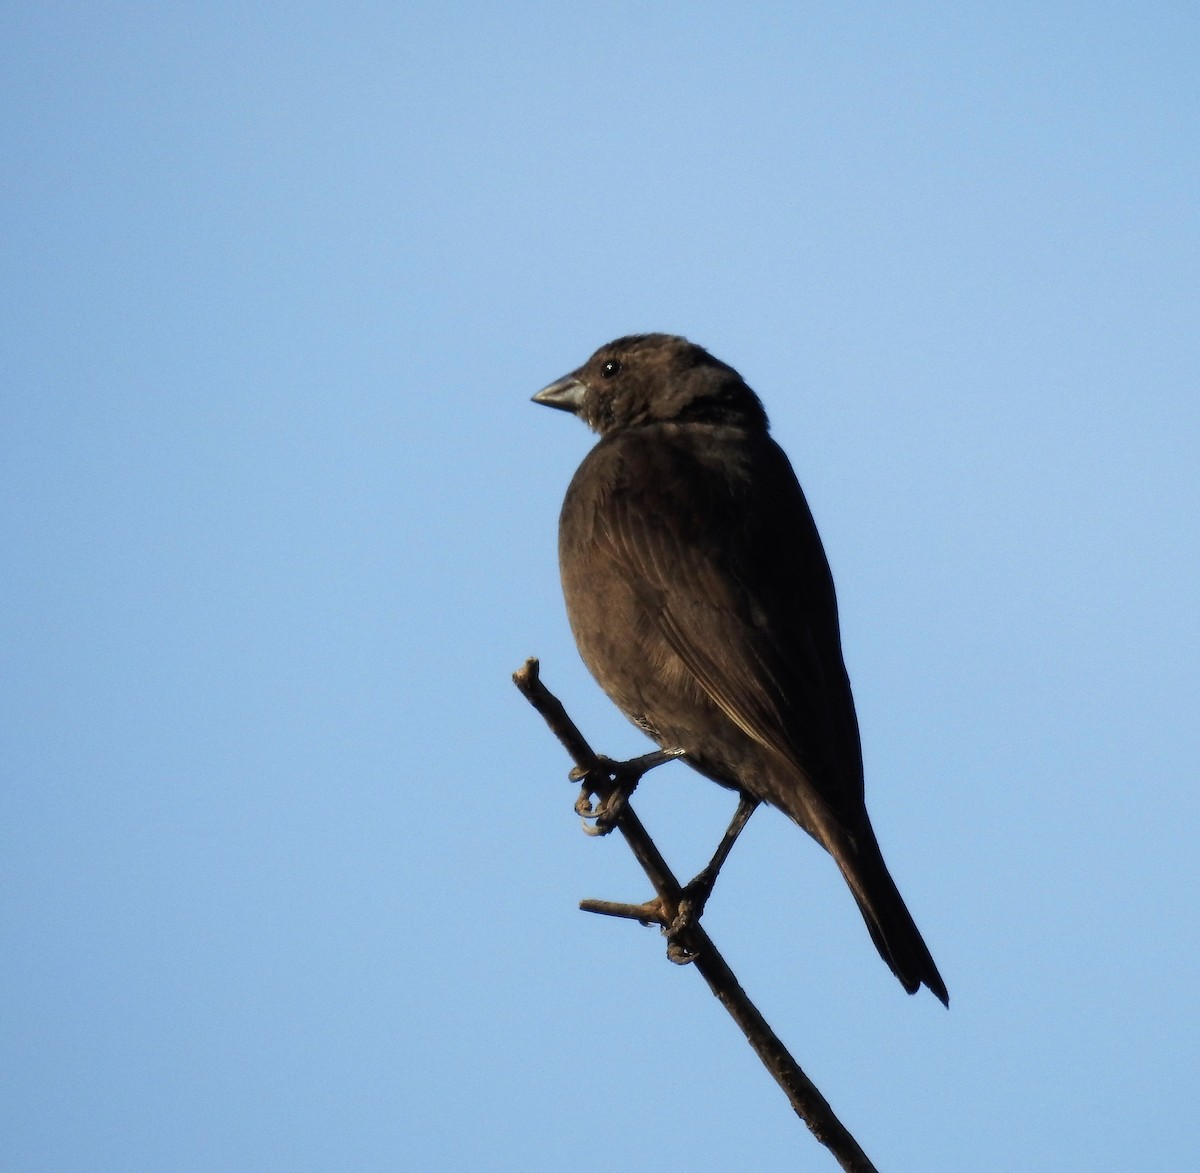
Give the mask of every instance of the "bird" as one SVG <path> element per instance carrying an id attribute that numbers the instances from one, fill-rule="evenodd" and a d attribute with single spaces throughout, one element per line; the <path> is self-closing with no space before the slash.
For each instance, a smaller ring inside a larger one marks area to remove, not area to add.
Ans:
<path id="1" fill-rule="evenodd" d="M 843 655 L 834 580 L 811 510 L 787 456 L 772 438 L 763 404 L 735 369 L 681 336 L 649 333 L 624 336 L 601 347 L 581 366 L 534 394 L 533 402 L 575 414 L 599 436 L 569 483 L 559 518 L 559 564 L 569 622 L 582 659 L 602 689 L 632 722 L 657 742 L 664 756 L 678 756 L 702 775 L 738 793 L 741 825 L 760 802 L 781 810 L 831 854 L 851 891 L 878 952 L 910 995 L 923 985 L 948 1007 L 947 987 L 885 864 L 866 808 L 860 730 Z M 726 852 L 740 828 L 731 824 Z"/>

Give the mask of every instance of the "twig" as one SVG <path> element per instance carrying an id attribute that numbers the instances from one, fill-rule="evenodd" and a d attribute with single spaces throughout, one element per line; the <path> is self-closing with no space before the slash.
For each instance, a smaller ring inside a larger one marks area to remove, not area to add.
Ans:
<path id="1" fill-rule="evenodd" d="M 877 1173 L 873 1164 L 755 1007 L 703 928 L 693 921 L 677 938 L 671 938 L 667 954 L 676 962 L 693 962 L 789 1099 L 794 1110 L 847 1173 Z M 657 898 L 639 906 L 591 900 L 580 903 L 584 910 L 661 925 L 666 929 L 676 923 L 683 890 L 627 801 L 612 818 L 615 826 L 623 835 L 655 889 Z M 576 764 L 572 776 L 588 779 L 584 787 L 619 773 L 622 765 L 596 755 L 560 703 L 540 681 L 538 660 L 530 658 L 512 677 L 521 692 L 542 717 Z M 649 758 L 633 763 L 635 775 L 645 770 Z"/>

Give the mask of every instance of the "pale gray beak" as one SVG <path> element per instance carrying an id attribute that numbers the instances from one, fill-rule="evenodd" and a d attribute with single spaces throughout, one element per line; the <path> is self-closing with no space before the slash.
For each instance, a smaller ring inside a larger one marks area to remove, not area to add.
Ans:
<path id="1" fill-rule="evenodd" d="M 586 386 L 573 375 L 567 375 L 544 388 L 532 397 L 533 402 L 578 414 L 582 408 Z"/>

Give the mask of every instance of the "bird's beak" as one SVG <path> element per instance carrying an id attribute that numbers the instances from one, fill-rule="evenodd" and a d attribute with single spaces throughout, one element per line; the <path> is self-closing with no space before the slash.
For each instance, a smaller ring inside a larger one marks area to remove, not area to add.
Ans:
<path id="1" fill-rule="evenodd" d="M 567 375 L 544 388 L 532 397 L 533 402 L 578 414 L 582 408 L 586 386 L 573 375 Z"/>

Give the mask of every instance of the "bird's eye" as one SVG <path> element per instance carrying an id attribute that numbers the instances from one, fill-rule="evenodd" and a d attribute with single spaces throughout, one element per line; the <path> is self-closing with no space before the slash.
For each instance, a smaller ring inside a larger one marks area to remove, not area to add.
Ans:
<path id="1" fill-rule="evenodd" d="M 621 371 L 622 365 L 618 360 L 608 360 L 603 365 L 600 371 L 602 378 L 608 379 L 613 377 Z"/>

